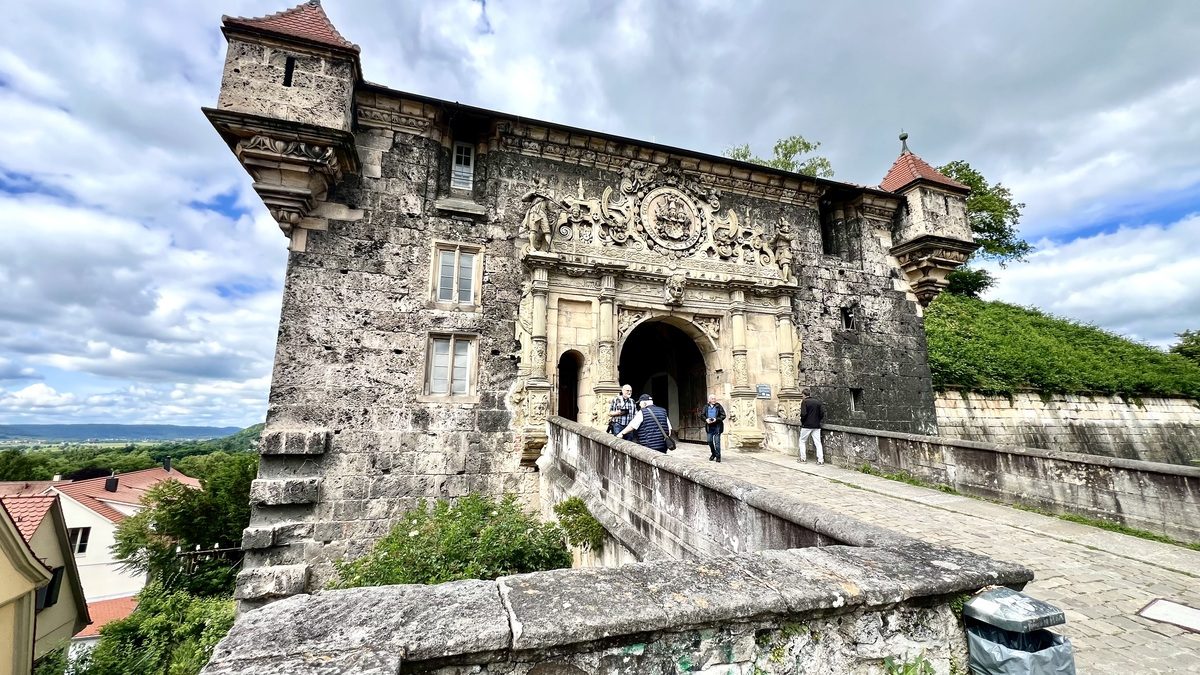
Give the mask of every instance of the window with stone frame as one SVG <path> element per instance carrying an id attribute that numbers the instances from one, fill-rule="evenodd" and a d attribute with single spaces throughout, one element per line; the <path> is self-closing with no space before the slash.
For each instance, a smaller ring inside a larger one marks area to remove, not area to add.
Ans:
<path id="1" fill-rule="evenodd" d="M 435 246 L 433 265 L 433 301 L 440 303 L 450 303 L 458 305 L 478 305 L 478 287 L 480 279 L 481 247 L 462 244 L 438 243 Z"/>
<path id="2" fill-rule="evenodd" d="M 432 335 L 429 340 L 426 374 L 426 394 L 437 396 L 467 396 L 471 394 L 473 381 L 473 355 L 476 337 L 471 335 Z"/>
<path id="3" fill-rule="evenodd" d="M 469 191 L 473 189 L 473 182 L 475 158 L 474 147 L 468 143 L 456 142 L 453 146 L 453 152 L 451 176 L 451 189 Z"/>
<path id="4" fill-rule="evenodd" d="M 853 306 L 841 307 L 841 325 L 843 330 L 856 330 L 858 326 L 856 317 L 857 311 L 857 307 L 852 305 Z"/>
<path id="5" fill-rule="evenodd" d="M 860 388 L 850 388 L 850 408 L 851 412 L 861 412 L 865 410 L 864 397 L 864 390 Z"/>

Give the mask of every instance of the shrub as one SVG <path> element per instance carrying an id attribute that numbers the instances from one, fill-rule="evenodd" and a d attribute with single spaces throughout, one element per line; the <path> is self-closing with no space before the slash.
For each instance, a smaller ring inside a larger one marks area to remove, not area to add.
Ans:
<path id="1" fill-rule="evenodd" d="M 1200 397 L 1200 367 L 1177 354 L 1170 354 L 1090 326 L 1050 316 L 1036 310 L 943 293 L 930 305 L 925 319 L 929 360 L 934 387 L 942 389 L 955 387 L 990 394 L 1009 394 L 1026 388 L 1048 393 L 1097 393 L 1134 397 L 1150 395 Z"/>
<path id="2" fill-rule="evenodd" d="M 159 584 L 150 584 L 140 593 L 138 608 L 128 617 L 105 625 L 100 632 L 101 639 L 94 650 L 71 665 L 74 675 L 129 675 L 133 674 L 196 675 L 208 660 L 217 644 L 226 634 L 234 622 L 235 609 L 233 600 L 218 598 L 199 598 L 183 592 L 166 591 Z"/>
<path id="3" fill-rule="evenodd" d="M 570 545 L 596 551 L 602 548 L 606 535 L 606 531 L 599 521 L 594 518 L 588 510 L 583 500 L 578 497 L 571 497 L 554 506 L 554 511 Z"/>
<path id="4" fill-rule="evenodd" d="M 552 523 L 541 523 L 520 508 L 514 495 L 505 495 L 498 503 L 487 497 L 472 494 L 451 503 L 440 499 L 431 506 L 426 501 L 405 514 L 402 521 L 365 556 L 356 560 L 336 562 L 337 578 L 331 586 L 338 588 L 400 584 L 434 584 L 463 579 L 494 579 L 504 575 L 570 567 L 572 560 L 561 529 Z"/>

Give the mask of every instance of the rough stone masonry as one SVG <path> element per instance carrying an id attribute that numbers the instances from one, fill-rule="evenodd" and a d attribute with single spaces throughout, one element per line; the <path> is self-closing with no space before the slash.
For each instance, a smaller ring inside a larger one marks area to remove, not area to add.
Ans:
<path id="1" fill-rule="evenodd" d="M 939 174 L 906 147 L 878 189 L 841 183 L 397 91 L 363 80 L 359 48 L 339 35 L 315 0 L 271 16 L 223 19 L 228 52 L 217 106 L 203 111 L 252 178 L 255 189 L 289 241 L 290 253 L 259 477 L 252 489 L 253 514 L 237 596 L 248 606 L 324 586 L 335 559 L 361 554 L 420 498 L 515 492 L 537 501 L 535 465 L 551 414 L 603 428 L 607 403 L 624 382 L 656 398 L 685 438 L 701 438 L 700 408 L 707 392 L 717 392 L 729 412 L 727 443 L 743 452 L 762 447 L 765 416 L 796 419 L 804 386 L 825 400 L 833 415 L 851 425 L 932 434 L 937 427 L 920 310 L 945 286 L 945 277 L 975 249 L 965 217 L 965 187 Z"/>

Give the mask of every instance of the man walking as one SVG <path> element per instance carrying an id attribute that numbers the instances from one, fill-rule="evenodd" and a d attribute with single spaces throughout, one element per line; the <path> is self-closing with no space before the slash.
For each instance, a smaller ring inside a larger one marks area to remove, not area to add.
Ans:
<path id="1" fill-rule="evenodd" d="M 722 405 L 718 402 L 715 394 L 710 393 L 704 414 L 706 423 L 706 427 L 710 456 L 709 461 L 721 462 L 721 435 L 723 431 L 723 422 L 726 417 L 726 413 Z"/>
<path id="2" fill-rule="evenodd" d="M 823 403 L 811 395 L 809 390 L 805 389 L 801 392 L 804 397 L 801 408 L 800 462 L 807 462 L 807 442 L 811 435 L 816 451 L 818 465 L 823 463 L 823 449 L 821 437 L 821 428 L 825 413 Z"/>
<path id="3" fill-rule="evenodd" d="M 638 443 L 648 448 L 665 454 L 668 449 L 667 437 L 671 434 L 671 426 L 666 410 L 653 404 L 652 397 L 648 394 L 642 394 L 638 400 L 638 405 L 641 409 L 636 412 L 630 422 L 618 435 L 623 438 L 626 434 L 636 432 L 636 439 Z"/>
<path id="4" fill-rule="evenodd" d="M 620 394 L 610 401 L 608 431 L 615 436 L 631 422 L 635 409 L 635 404 L 632 398 L 632 387 L 627 384 L 622 386 Z"/>

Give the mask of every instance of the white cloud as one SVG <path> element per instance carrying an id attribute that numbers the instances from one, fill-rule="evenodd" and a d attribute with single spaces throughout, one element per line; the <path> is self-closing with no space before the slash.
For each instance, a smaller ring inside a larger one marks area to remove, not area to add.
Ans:
<path id="1" fill-rule="evenodd" d="M 1194 47 L 1200 3 L 1037 2 L 813 3 L 615 0 L 601 3 L 361 0 L 324 7 L 344 36 L 361 45 L 366 78 L 403 90 L 709 152 L 748 141 L 765 153 L 776 138 L 801 133 L 822 143 L 842 180 L 877 182 L 895 157 L 899 127 L 911 131 L 913 147 L 935 165 L 960 157 L 1008 186 L 1027 204 L 1024 228 L 1032 237 L 1047 238 L 1030 262 L 1003 272 L 998 295 L 1164 343 L 1173 332 L 1200 325 L 1190 247 L 1197 244 L 1193 219 L 1061 243 L 1064 235 L 1096 222 L 1139 222 L 1159 205 L 1200 203 L 1195 147 L 1200 147 L 1200 53 Z M 0 33 L 0 146 L 0 420 L 252 423 L 265 409 L 286 254 L 284 241 L 249 186 L 250 181 L 199 111 L 216 101 L 224 49 L 219 14 L 257 16 L 284 9 L 288 0 L 136 3 L 51 0 L 7 6 Z M 230 215 L 207 205 L 218 202 L 251 215 Z"/>
<path id="2" fill-rule="evenodd" d="M 1200 328 L 1200 214 L 1194 214 L 1170 224 L 1128 228 L 1078 239 L 1065 244 L 1043 241 L 1028 262 L 994 270 L 1000 280 L 989 297 L 1017 304 L 1036 306 L 1051 313 L 1095 324 L 1113 331 L 1163 347 L 1176 343 L 1175 333 Z"/>

